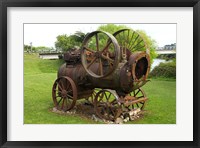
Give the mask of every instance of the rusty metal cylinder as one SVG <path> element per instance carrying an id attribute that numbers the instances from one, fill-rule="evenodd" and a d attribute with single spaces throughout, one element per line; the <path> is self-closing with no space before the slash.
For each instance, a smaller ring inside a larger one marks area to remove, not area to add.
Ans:
<path id="1" fill-rule="evenodd" d="M 144 53 L 135 53 L 137 54 L 132 54 L 127 62 L 122 62 L 118 64 L 118 66 L 115 71 L 108 76 L 104 78 L 95 78 L 88 74 L 84 68 L 81 63 L 80 63 L 73 65 L 67 65 L 66 63 L 61 66 L 58 72 L 58 77 L 65 76 L 67 76 L 71 78 L 75 83 L 79 91 L 81 88 L 94 89 L 94 88 L 111 89 L 123 91 L 127 93 L 131 91 L 132 91 L 134 81 L 137 81 L 142 78 L 146 79 L 147 76 L 150 68 L 150 64 L 149 57 Z M 92 68 L 98 71 L 98 65 L 94 64 Z M 109 68 L 109 67 L 104 66 L 105 70 Z"/>
<path id="2" fill-rule="evenodd" d="M 132 78 L 130 73 L 126 71 L 129 69 L 129 68 L 127 63 L 119 63 L 118 67 L 116 69 L 113 73 L 108 76 L 107 77 L 98 79 L 90 76 L 88 78 L 92 84 L 92 86 L 99 88 L 108 89 L 120 90 L 127 91 L 128 88 L 129 90 L 131 86 L 132 88 Z M 124 85 L 125 83 L 126 85 L 126 86 Z"/>
<path id="3" fill-rule="evenodd" d="M 98 88 L 105 88 L 118 90 L 123 89 L 121 90 L 127 89 L 124 84 L 128 84 L 129 82 L 130 86 L 132 84 L 131 81 L 132 80 L 131 75 L 127 73 L 127 64 L 121 63 L 120 63 L 117 69 L 110 75 L 104 78 L 95 78 L 91 76 L 88 74 L 87 73 L 82 65 L 83 64 L 69 65 L 63 64 L 60 68 L 58 72 L 58 77 L 65 76 L 72 78 L 72 79 L 78 87 L 86 87 L 91 89 Z"/>
<path id="4" fill-rule="evenodd" d="M 86 76 L 87 74 L 85 70 L 82 65 L 82 64 L 71 65 L 67 65 L 65 62 L 63 65 L 62 64 L 58 71 L 58 77 L 64 76 L 68 76 L 69 77 L 74 81 L 77 86 L 82 85 L 83 82 L 83 86 L 86 80 Z"/>

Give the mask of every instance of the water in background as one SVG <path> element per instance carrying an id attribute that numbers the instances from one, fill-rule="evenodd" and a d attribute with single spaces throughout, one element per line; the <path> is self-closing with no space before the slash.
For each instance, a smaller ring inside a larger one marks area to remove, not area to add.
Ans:
<path id="1" fill-rule="evenodd" d="M 163 63 L 170 62 L 163 59 L 154 59 L 152 64 L 151 65 L 151 71 L 162 62 Z"/>

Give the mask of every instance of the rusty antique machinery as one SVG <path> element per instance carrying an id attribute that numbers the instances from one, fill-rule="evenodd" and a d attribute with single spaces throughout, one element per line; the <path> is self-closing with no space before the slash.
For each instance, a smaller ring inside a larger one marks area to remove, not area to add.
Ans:
<path id="1" fill-rule="evenodd" d="M 58 110 L 69 111 L 75 106 L 77 100 L 90 98 L 97 116 L 103 119 L 114 121 L 122 113 L 126 111 L 139 108 L 143 110 L 147 98 L 141 87 L 148 81 L 147 78 L 150 68 L 150 61 L 149 50 L 142 36 L 137 32 L 130 29 L 123 29 L 112 34 L 102 31 L 95 31 L 87 35 L 84 40 L 81 49 L 70 50 L 64 54 L 65 63 L 59 68 L 57 78 L 53 85 L 52 92 L 53 101 L 55 106 Z"/>

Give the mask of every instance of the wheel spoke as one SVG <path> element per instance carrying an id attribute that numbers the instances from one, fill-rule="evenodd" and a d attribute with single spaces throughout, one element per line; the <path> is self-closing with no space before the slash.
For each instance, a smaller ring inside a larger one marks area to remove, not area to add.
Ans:
<path id="1" fill-rule="evenodd" d="M 145 47 L 145 44 L 144 46 L 139 47 L 135 50 L 138 50 Z"/>
<path id="2" fill-rule="evenodd" d="M 99 41 L 98 34 L 95 34 L 96 42 L 97 51 L 99 51 Z"/>
<path id="3" fill-rule="evenodd" d="M 126 40 L 125 35 L 125 31 L 123 31 L 123 44 L 124 50 L 126 47 Z"/>
<path id="4" fill-rule="evenodd" d="M 106 102 L 108 102 L 109 101 L 106 93 L 105 94 Z"/>
<path id="5" fill-rule="evenodd" d="M 67 109 L 69 109 L 71 105 L 71 103 L 70 99 L 66 99 L 66 105 Z"/>
<path id="6" fill-rule="evenodd" d="M 94 53 L 95 53 L 95 51 L 85 46 L 84 45 L 84 49 L 86 49 L 86 50 L 91 52 Z"/>
<path id="7" fill-rule="evenodd" d="M 60 103 L 63 98 L 61 97 L 59 101 L 58 100 L 57 104 L 61 104 Z"/>
<path id="8" fill-rule="evenodd" d="M 134 104 L 132 104 L 132 108 L 134 109 Z"/>
<path id="9" fill-rule="evenodd" d="M 130 49 L 134 48 L 132 46 L 134 46 L 134 45 L 137 40 L 139 36 L 139 33 L 135 39 L 132 44 L 130 48 Z"/>
<path id="10" fill-rule="evenodd" d="M 100 102 L 98 102 L 97 106 L 100 107 L 104 107 L 105 106 L 104 103 Z"/>
<path id="11" fill-rule="evenodd" d="M 104 97 L 104 93 L 102 93 L 99 95 L 100 99 L 99 101 L 102 101 Z"/>
<path id="12" fill-rule="evenodd" d="M 136 98 L 140 99 L 138 98 L 143 98 L 145 96 L 140 96 Z"/>
<path id="13" fill-rule="evenodd" d="M 54 89 L 54 91 L 58 92 L 62 92 L 60 90 L 56 89 Z"/>
<path id="14" fill-rule="evenodd" d="M 63 98 L 63 100 L 62 104 L 61 109 L 63 109 L 65 101 L 65 98 Z"/>
<path id="15" fill-rule="evenodd" d="M 67 94 L 66 93 L 67 97 L 68 97 L 72 99 L 73 99 L 73 97 Z"/>
<path id="16" fill-rule="evenodd" d="M 111 92 L 108 97 L 109 99 L 111 95 Z"/>
<path id="17" fill-rule="evenodd" d="M 102 53 L 106 51 L 110 45 L 111 44 L 111 40 L 109 40 L 106 46 L 103 48 Z"/>
<path id="18" fill-rule="evenodd" d="M 129 34 L 130 30 L 128 30 L 127 41 L 128 44 L 129 42 Z M 127 48 L 128 48 L 128 47 L 127 46 Z"/>
<path id="19" fill-rule="evenodd" d="M 117 100 L 115 99 L 113 100 L 109 103 L 114 104 L 114 103 L 117 104 Z"/>
<path id="20" fill-rule="evenodd" d="M 66 88 L 66 90 L 68 90 L 70 86 L 70 83 L 68 81 Z"/>
<path id="21" fill-rule="evenodd" d="M 115 116 L 115 113 L 111 107 L 109 107 L 110 111 L 111 111 L 113 116 Z"/>
<path id="22" fill-rule="evenodd" d="M 134 96 L 135 98 L 140 91 L 140 89 L 138 89 L 137 93 L 134 94 Z"/>
<path id="23" fill-rule="evenodd" d="M 87 69 L 88 68 L 94 63 L 97 58 L 96 57 L 87 65 Z"/>
<path id="24" fill-rule="evenodd" d="M 57 83 L 60 90 L 64 89 L 59 85 L 61 84 Z"/>
<path id="25" fill-rule="evenodd" d="M 132 40 L 134 36 L 135 32 L 133 32 L 131 37 L 130 42 L 131 43 Z M 128 49 L 131 50 L 131 48 L 129 48 L 133 45 L 132 44 L 129 44 Z"/>
<path id="26" fill-rule="evenodd" d="M 63 83 L 61 82 L 63 81 L 60 81 L 62 89 L 65 89 L 65 87 Z"/>
<path id="27" fill-rule="evenodd" d="M 68 90 L 67 93 L 73 92 L 72 91 L 72 90 Z"/>
<path id="28" fill-rule="evenodd" d="M 137 47 L 142 41 L 143 43 L 143 40 L 140 40 L 133 48 Z"/>
<path id="29" fill-rule="evenodd" d="M 123 46 L 124 42 L 123 35 L 122 33 L 118 35 L 120 36 L 119 37 L 121 42 L 119 43 L 121 43 L 121 47 L 124 48 L 124 44 Z"/>
<path id="30" fill-rule="evenodd" d="M 103 56 L 101 57 L 109 61 L 113 64 L 114 62 L 114 60 L 109 57 L 106 56 L 102 54 L 101 56 Z"/>
<path id="31" fill-rule="evenodd" d="M 104 97 L 102 96 L 104 95 L 100 96 L 99 102 L 103 100 Z"/>
<path id="32" fill-rule="evenodd" d="M 99 58 L 99 72 L 102 77 L 103 74 L 103 68 L 101 58 Z"/>
<path id="33" fill-rule="evenodd" d="M 106 109 L 107 117 L 109 114 L 109 108 L 107 104 L 104 104 L 107 106 L 105 107 Z"/>

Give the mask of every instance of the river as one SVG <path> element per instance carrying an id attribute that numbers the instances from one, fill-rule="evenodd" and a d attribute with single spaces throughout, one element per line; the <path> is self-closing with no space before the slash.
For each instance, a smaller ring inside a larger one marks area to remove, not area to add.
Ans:
<path id="1" fill-rule="evenodd" d="M 163 59 L 157 59 L 159 58 L 155 59 L 154 59 L 152 64 L 151 65 L 151 70 L 152 70 L 156 67 L 154 66 L 158 66 L 162 61 L 163 63 L 170 62 Z"/>

